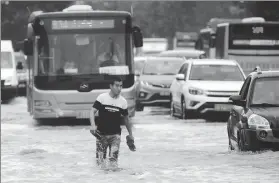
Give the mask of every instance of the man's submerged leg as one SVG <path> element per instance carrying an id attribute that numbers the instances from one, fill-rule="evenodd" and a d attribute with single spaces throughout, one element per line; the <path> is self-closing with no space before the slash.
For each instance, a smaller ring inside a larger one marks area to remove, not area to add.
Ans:
<path id="1" fill-rule="evenodd" d="M 103 141 L 97 140 L 96 141 L 96 162 L 98 166 L 103 165 L 103 167 L 105 162 L 104 161 L 106 158 L 107 147 L 108 147 L 107 143 Z"/>
<path id="2" fill-rule="evenodd" d="M 119 167 L 118 166 L 118 160 L 120 144 L 121 140 L 121 136 L 119 135 L 114 135 L 112 136 L 111 136 L 109 140 L 110 142 L 110 150 L 109 159 L 110 167 L 115 168 Z"/>

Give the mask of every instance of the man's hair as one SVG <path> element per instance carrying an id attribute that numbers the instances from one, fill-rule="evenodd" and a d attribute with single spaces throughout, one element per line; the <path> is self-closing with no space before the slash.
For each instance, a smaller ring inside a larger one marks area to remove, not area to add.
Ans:
<path id="1" fill-rule="evenodd" d="M 121 78 L 122 77 L 116 76 L 112 76 L 110 81 L 110 85 L 112 85 L 116 82 L 123 82 Z"/>

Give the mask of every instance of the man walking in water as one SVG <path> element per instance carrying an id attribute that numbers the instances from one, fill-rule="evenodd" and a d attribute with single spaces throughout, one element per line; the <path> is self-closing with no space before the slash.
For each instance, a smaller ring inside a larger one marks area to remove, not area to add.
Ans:
<path id="1" fill-rule="evenodd" d="M 118 158 L 119 150 L 121 139 L 121 123 L 123 119 L 129 134 L 126 139 L 134 140 L 131 124 L 130 125 L 128 114 L 128 107 L 126 99 L 120 95 L 122 88 L 123 83 L 120 77 L 114 77 L 110 84 L 110 91 L 106 93 L 100 94 L 97 98 L 93 106 L 90 117 L 91 127 L 91 132 L 94 136 L 99 137 L 96 141 L 96 156 L 98 165 L 103 165 L 104 159 L 106 159 L 106 152 L 109 147 L 109 162 L 112 167 L 118 167 Z M 95 122 L 95 116 L 98 112 L 98 116 L 97 125 Z"/>

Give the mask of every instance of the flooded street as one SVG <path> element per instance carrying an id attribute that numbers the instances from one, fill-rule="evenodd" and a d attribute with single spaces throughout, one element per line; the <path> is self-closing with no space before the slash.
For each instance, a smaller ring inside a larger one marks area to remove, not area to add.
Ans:
<path id="1" fill-rule="evenodd" d="M 148 183 L 207 182 L 254 182 L 267 182 L 272 183 L 279 182 L 279 152 L 267 151 L 256 153 L 244 153 L 229 151 L 226 129 L 226 123 L 207 123 L 203 120 L 181 120 L 170 117 L 167 109 L 155 108 L 147 108 L 142 112 L 138 112 L 132 120 L 134 124 L 134 134 L 137 151 L 133 152 L 128 149 L 125 140 L 127 133 L 126 128 L 123 128 L 119 165 L 122 170 L 115 172 L 109 172 L 99 169 L 95 163 L 95 139 L 89 132 L 89 125 L 61 126 L 47 126 L 37 125 L 27 112 L 26 99 L 20 97 L 8 104 L 1 104 L 1 183 L 15 183 L 19 182 L 26 183 L 59 183 L 114 182 L 141 182 Z"/>

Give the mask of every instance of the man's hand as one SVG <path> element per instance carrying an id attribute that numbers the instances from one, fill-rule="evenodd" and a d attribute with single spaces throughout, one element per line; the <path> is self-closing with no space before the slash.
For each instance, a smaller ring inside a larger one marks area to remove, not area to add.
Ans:
<path id="1" fill-rule="evenodd" d="M 134 141 L 134 137 L 132 135 L 128 135 L 130 139 Z"/>
<path id="2" fill-rule="evenodd" d="M 128 146 L 131 151 L 136 151 L 136 147 L 134 143 L 134 137 L 131 135 L 127 135 L 126 138 L 126 142 Z"/>
<path id="3" fill-rule="evenodd" d="M 97 127 L 95 126 L 91 126 L 90 129 L 90 133 L 94 135 L 96 134 Z"/>

